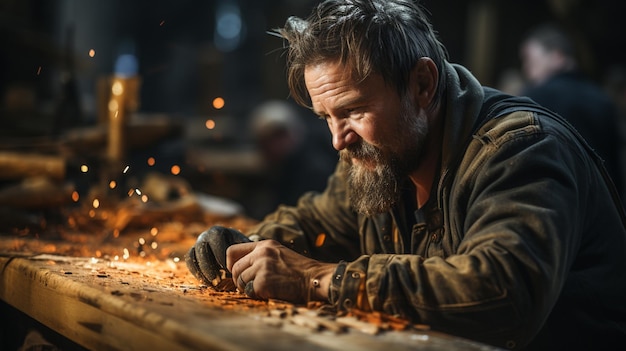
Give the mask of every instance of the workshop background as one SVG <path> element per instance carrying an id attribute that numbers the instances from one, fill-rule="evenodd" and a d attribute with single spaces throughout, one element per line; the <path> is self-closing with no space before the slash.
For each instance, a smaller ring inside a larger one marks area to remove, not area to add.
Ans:
<path id="1" fill-rule="evenodd" d="M 258 154 L 251 119 L 252 111 L 262 103 L 275 100 L 291 103 L 286 85 L 282 41 L 266 32 L 283 25 L 289 15 L 306 16 L 316 1 L 304 0 L 178 0 L 123 1 L 119 0 L 0 0 L 0 138 L 0 151 L 50 153 L 61 145 L 74 147 L 69 166 L 89 165 L 97 169 L 102 145 L 87 143 L 90 127 L 106 123 L 108 79 L 117 74 L 135 75 L 139 80 L 136 105 L 130 112 L 140 131 L 131 135 L 125 160 L 136 176 L 155 170 L 177 175 L 189 182 L 195 190 L 239 204 L 248 215 L 260 219 L 269 209 L 265 196 L 272 192 L 259 190 L 272 181 L 267 181 L 268 166 Z M 534 25 L 547 21 L 559 22 L 572 30 L 584 54 L 583 68 L 600 84 L 606 83 L 610 72 L 625 65 L 626 26 L 622 18 L 626 3 L 619 1 L 540 0 L 524 1 L 475 0 L 471 1 L 427 0 L 422 2 L 432 15 L 432 20 L 453 61 L 466 65 L 484 84 L 504 88 L 519 70 L 518 45 L 524 34 Z M 325 125 L 306 110 L 295 106 L 302 115 L 313 142 L 329 160 L 336 157 Z M 0 185 L 10 185 L 15 179 L 0 179 Z M 81 178 L 77 186 L 88 187 L 88 181 Z"/>
<path id="2" fill-rule="evenodd" d="M 41 331 L 47 339 L 67 350 L 99 349 L 132 349 L 126 342 L 150 348 L 180 341 L 202 343 L 193 336 L 223 332 L 218 318 L 231 312 L 257 313 L 271 306 L 236 295 L 207 293 L 188 272 L 183 257 L 201 232 L 215 223 L 245 231 L 280 203 L 293 204 L 303 188 L 321 189 L 337 158 L 325 122 L 289 100 L 281 40 L 267 32 L 282 26 L 289 15 L 306 16 L 317 0 L 0 0 L 0 247 L 0 316 L 11 323 L 0 329 L 0 349 L 25 349 L 33 332 Z M 422 0 L 453 61 L 467 66 L 484 84 L 513 91 L 520 87 L 518 44 L 530 28 L 547 21 L 559 22 L 575 33 L 576 43 L 583 54 L 582 67 L 596 82 L 611 91 L 626 112 L 625 1 L 539 0 Z M 235 333 L 224 333 L 226 344 L 264 346 L 286 335 L 278 327 L 262 339 L 240 337 L 240 327 L 231 327 Z M 150 328 L 154 311 L 168 321 Z M 439 343 L 437 336 L 410 340 L 409 349 L 418 341 Z M 392 323 L 371 319 L 375 332 Z M 185 333 L 176 338 L 168 337 L 180 325 Z M 242 325 L 264 322 L 244 316 Z M 89 301 L 109 301 L 101 306 L 85 306 Z M 371 349 L 390 349 L 386 344 L 373 343 Z M 282 310 L 278 322 L 289 325 Z M 129 324 L 108 321 L 136 321 Z M 144 308 L 151 313 L 134 312 Z"/>

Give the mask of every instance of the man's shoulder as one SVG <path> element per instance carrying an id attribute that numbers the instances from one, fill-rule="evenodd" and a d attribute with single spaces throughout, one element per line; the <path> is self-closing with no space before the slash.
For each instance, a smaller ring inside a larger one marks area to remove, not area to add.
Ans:
<path id="1" fill-rule="evenodd" d="M 475 129 L 474 138 L 485 138 L 492 141 L 498 140 L 505 136 L 527 136 L 533 133 L 549 131 L 554 131 L 560 134 L 577 134 L 570 123 L 552 111 L 537 103 L 533 100 L 527 97 L 503 95 L 496 100 L 490 102 L 486 99 L 482 114 L 481 122 Z"/>

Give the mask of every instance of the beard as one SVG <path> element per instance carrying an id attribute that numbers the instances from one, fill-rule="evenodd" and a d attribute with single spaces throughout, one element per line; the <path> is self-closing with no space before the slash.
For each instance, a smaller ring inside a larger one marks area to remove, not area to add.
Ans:
<path id="1" fill-rule="evenodd" d="M 350 163 L 348 182 L 351 205 L 357 212 L 369 216 L 390 211 L 400 198 L 402 191 L 402 185 L 407 179 L 411 171 L 415 170 L 420 162 L 428 130 L 428 122 L 424 111 L 415 109 L 409 98 L 405 98 L 401 100 L 402 108 L 398 119 L 397 134 L 387 136 L 391 141 L 383 149 L 363 141 L 350 145 L 340 152 L 340 159 Z M 359 162 L 352 162 L 353 158 Z"/>

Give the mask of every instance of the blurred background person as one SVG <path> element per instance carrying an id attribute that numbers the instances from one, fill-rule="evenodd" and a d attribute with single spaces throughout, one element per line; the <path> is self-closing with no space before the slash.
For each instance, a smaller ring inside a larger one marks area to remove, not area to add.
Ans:
<path id="1" fill-rule="evenodd" d="M 321 140 L 328 135 L 320 135 L 325 124 L 318 124 L 308 123 L 298 107 L 286 101 L 278 100 L 270 100 L 258 105 L 250 114 L 250 126 L 254 142 L 260 154 L 264 164 L 265 174 L 261 184 L 255 188 L 256 194 L 253 199 L 248 199 L 247 212 L 250 216 L 259 219 L 282 204 L 294 206 L 302 193 L 309 191 L 322 191 L 325 187 L 328 176 L 333 172 L 338 157 L 336 152 L 330 150 L 328 140 Z M 316 121 L 311 117 L 312 122 Z"/>
<path id="2" fill-rule="evenodd" d="M 605 165 L 618 190 L 620 197 L 624 200 L 624 182 L 622 166 L 620 161 L 623 138 L 620 132 L 618 110 L 613 100 L 602 87 L 589 78 L 580 67 L 575 44 L 568 32 L 554 24 L 549 23 L 534 27 L 520 44 L 520 54 L 523 75 L 528 85 L 519 94 L 527 96 L 544 106 L 556 112 L 569 121 L 605 161 Z"/>

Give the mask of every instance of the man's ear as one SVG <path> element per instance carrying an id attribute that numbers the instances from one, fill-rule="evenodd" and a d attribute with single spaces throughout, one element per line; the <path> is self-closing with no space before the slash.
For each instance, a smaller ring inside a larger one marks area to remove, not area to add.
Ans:
<path id="1" fill-rule="evenodd" d="M 412 94 L 417 104 L 423 108 L 427 108 L 432 101 L 435 95 L 438 83 L 439 72 L 433 60 L 427 57 L 421 57 L 415 64 L 411 71 L 410 84 L 409 88 L 412 89 Z"/>

